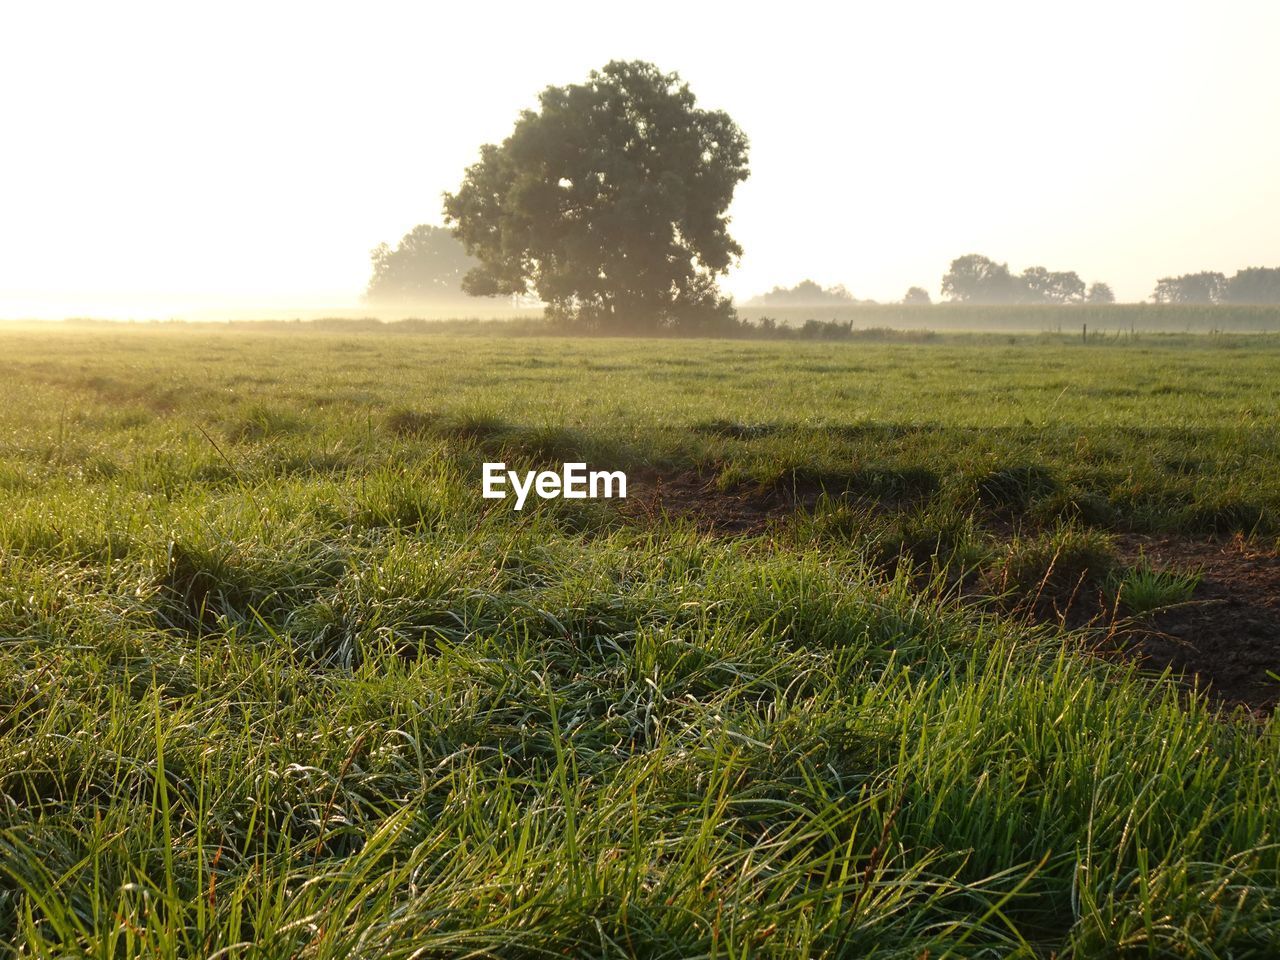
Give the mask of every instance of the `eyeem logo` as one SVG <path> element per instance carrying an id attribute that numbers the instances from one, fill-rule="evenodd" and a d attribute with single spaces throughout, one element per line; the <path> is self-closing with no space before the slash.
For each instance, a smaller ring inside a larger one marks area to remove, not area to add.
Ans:
<path id="1" fill-rule="evenodd" d="M 515 495 L 514 510 L 521 510 L 531 492 L 543 499 L 565 498 L 573 499 L 626 497 L 626 474 L 621 471 L 587 471 L 585 462 L 564 463 L 561 472 L 549 471 L 527 471 L 522 477 L 517 471 L 507 470 L 504 462 L 483 463 L 483 499 L 504 499 L 508 497 L 507 484 Z"/>

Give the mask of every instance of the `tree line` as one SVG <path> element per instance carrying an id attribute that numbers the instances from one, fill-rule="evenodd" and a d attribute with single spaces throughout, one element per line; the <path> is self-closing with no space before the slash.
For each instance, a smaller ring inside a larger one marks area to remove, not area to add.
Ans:
<path id="1" fill-rule="evenodd" d="M 1020 274 L 1013 274 L 1007 265 L 978 254 L 968 254 L 953 260 L 940 285 L 944 297 L 953 302 L 989 304 L 1017 304 L 1038 303 L 1067 304 L 1088 302 L 1098 304 L 1112 303 L 1116 300 L 1108 283 L 1096 282 L 1087 286 L 1075 271 L 1052 271 L 1040 266 L 1029 267 Z"/>
<path id="2" fill-rule="evenodd" d="M 855 305 L 862 302 L 841 284 L 825 288 L 811 279 L 805 279 L 791 287 L 776 286 L 769 291 L 747 301 L 747 306 L 805 307 L 810 306 L 844 306 Z"/>
<path id="3" fill-rule="evenodd" d="M 394 249 L 384 242 L 371 252 L 372 272 L 365 296 L 371 302 L 449 303 L 464 299 L 463 277 L 479 263 L 449 229 L 420 223 L 404 236 Z M 1014 275 L 1006 265 L 972 253 L 953 260 L 941 283 L 942 295 L 950 302 L 981 304 L 1107 304 L 1116 301 L 1109 285 L 1098 281 L 1087 286 L 1074 271 L 1050 271 L 1037 265 Z M 1280 267 L 1249 267 L 1229 277 L 1219 272 L 1203 272 L 1160 278 L 1150 299 L 1159 304 L 1228 304 L 1257 305 L 1280 304 Z M 860 299 L 842 286 L 824 287 L 808 278 L 790 287 L 779 286 L 746 302 L 749 307 L 836 307 L 875 303 L 869 299 Z M 927 305 L 933 302 L 927 290 L 913 285 L 900 302 L 909 305 Z"/>
<path id="4" fill-rule="evenodd" d="M 1095 283 L 1087 287 L 1075 272 L 1053 272 L 1041 267 L 1031 267 L 1016 276 L 1007 267 L 975 253 L 953 260 L 942 282 L 942 294 L 952 301 L 979 303 L 1113 303 L 1115 297 L 1106 283 Z M 1253 305 L 1280 304 L 1280 267 L 1248 267 L 1229 277 L 1220 272 L 1201 272 L 1160 278 L 1150 297 L 1151 302 L 1163 304 L 1230 304 Z"/>

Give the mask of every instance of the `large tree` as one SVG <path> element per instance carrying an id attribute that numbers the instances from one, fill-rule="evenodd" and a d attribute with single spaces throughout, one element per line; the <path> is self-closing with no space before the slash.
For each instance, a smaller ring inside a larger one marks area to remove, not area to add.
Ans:
<path id="1" fill-rule="evenodd" d="M 549 316 L 587 328 L 604 330 L 701 329 L 733 316 L 731 303 L 718 292 L 717 280 L 742 253 L 729 234 L 727 211 L 736 185 L 748 176 L 746 138 L 726 113 L 698 108 L 686 83 L 646 62 L 613 62 L 590 75 L 585 83 L 544 89 L 537 110 L 524 111 L 503 144 L 482 146 L 480 161 L 468 169 L 458 192 L 445 195 L 445 218 L 479 265 L 464 277 L 464 290 L 474 295 L 535 294 L 548 304 Z"/>
<path id="2" fill-rule="evenodd" d="M 410 301 L 457 300 L 463 297 L 462 278 L 476 263 L 450 231 L 442 227 L 420 224 L 404 235 L 396 249 L 383 242 L 371 251 L 372 275 L 366 290 L 366 298 L 372 301 Z"/>

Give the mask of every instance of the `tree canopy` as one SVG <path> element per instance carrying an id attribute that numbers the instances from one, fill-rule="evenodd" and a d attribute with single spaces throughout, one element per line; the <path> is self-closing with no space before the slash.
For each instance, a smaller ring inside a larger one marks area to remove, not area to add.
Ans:
<path id="1" fill-rule="evenodd" d="M 978 254 L 970 254 L 954 259 L 942 280 L 941 291 L 951 301 L 982 303 L 1012 303 L 1023 302 L 1026 298 L 1026 287 L 1018 278 L 1012 275 L 1007 264 L 997 263 L 989 258 Z"/>
<path id="2" fill-rule="evenodd" d="M 365 295 L 369 301 L 410 301 L 455 300 L 463 297 L 462 282 L 464 276 L 476 263 L 449 230 L 442 227 L 420 224 L 404 235 L 396 249 L 383 242 L 371 251 L 372 273 Z"/>
<path id="3" fill-rule="evenodd" d="M 586 83 L 547 88 L 539 95 L 539 109 L 522 112 L 512 133 L 499 145 L 487 144 L 455 193 L 444 195 L 446 221 L 479 264 L 466 274 L 462 288 L 472 295 L 534 294 L 547 303 L 549 316 L 587 329 L 624 330 L 709 327 L 732 316 L 732 305 L 718 291 L 717 280 L 743 252 L 728 232 L 727 210 L 737 184 L 747 178 L 748 140 L 725 112 L 700 109 L 686 83 L 648 63 L 615 61 L 589 75 Z"/>
<path id="4" fill-rule="evenodd" d="M 910 305 L 928 305 L 932 302 L 929 293 L 923 288 L 916 286 L 912 286 L 906 291 L 902 303 Z"/>
<path id="5" fill-rule="evenodd" d="M 1212 304 L 1224 301 L 1226 289 L 1226 277 L 1220 272 L 1205 271 L 1176 277 L 1159 278 L 1151 299 L 1158 303 L 1183 304 Z"/>
<path id="6" fill-rule="evenodd" d="M 1050 271 L 1043 267 L 1036 266 L 1025 269 L 1020 278 L 1027 289 L 1027 299 L 1031 302 L 1056 303 L 1077 303 L 1085 300 L 1086 286 L 1075 271 Z"/>
<path id="7" fill-rule="evenodd" d="M 1250 267 L 1240 270 L 1228 279 L 1223 273 L 1207 271 L 1161 278 L 1150 298 L 1159 303 L 1211 304 L 1218 303 L 1247 304 L 1280 304 L 1280 268 Z"/>
<path id="8" fill-rule="evenodd" d="M 1231 303 L 1254 304 L 1273 304 L 1280 303 L 1280 267 L 1251 267 L 1240 270 L 1226 281 L 1226 299 Z"/>
<path id="9" fill-rule="evenodd" d="M 1110 285 L 1102 282 L 1095 282 L 1089 288 L 1086 297 L 1086 301 L 1092 304 L 1110 304 L 1115 302 L 1115 295 Z"/>

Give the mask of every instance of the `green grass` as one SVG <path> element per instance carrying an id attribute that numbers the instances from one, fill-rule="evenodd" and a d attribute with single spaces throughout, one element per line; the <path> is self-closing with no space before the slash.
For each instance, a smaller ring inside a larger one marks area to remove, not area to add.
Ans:
<path id="1" fill-rule="evenodd" d="M 1142 615 L 1190 602 L 1201 577 L 1198 572 L 1157 569 L 1148 563 L 1141 563 L 1112 578 L 1112 589 L 1119 602 L 1134 615 Z"/>
<path id="2" fill-rule="evenodd" d="M 1053 336 L 952 338 L 922 344 L 580 341 L 550 338 L 265 334 L 174 330 L 84 331 L 54 330 L 5 335 L 0 487 L 18 492 L 68 477 L 142 488 L 225 481 L 228 465 L 199 429 L 224 446 L 247 484 L 299 471 L 362 472 L 442 449 L 549 462 L 572 456 L 624 467 L 710 468 L 731 483 L 777 485 L 818 482 L 841 494 L 928 495 L 954 509 L 988 509 L 1137 530 L 1274 535 L 1279 528 L 1280 383 L 1274 376 L 1280 341 L 1270 337 L 1216 338 L 1156 337 L 1087 347 Z"/>
<path id="3" fill-rule="evenodd" d="M 1280 789 L 1275 721 L 1227 715 L 1169 681 L 1083 652 L 1088 636 L 965 601 L 956 580 L 1039 584 L 1056 576 L 1105 578 L 1112 536 L 1127 529 L 1239 532 L 1271 544 L 1280 508 L 1276 463 L 1279 342 L 1148 339 L 1093 348 L 1046 337 L 840 344 L 598 341 L 455 336 L 291 335 L 173 329 L 0 332 L 0 940 L 12 956 L 531 957 L 1273 956 L 1280 947 Z M 815 508 L 764 535 L 731 539 L 626 515 L 616 503 L 546 501 L 517 513 L 479 498 L 479 464 L 496 456 L 530 466 L 572 457 L 636 472 L 704 470 L 729 490 L 827 489 Z"/>

